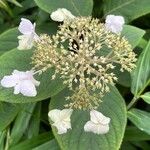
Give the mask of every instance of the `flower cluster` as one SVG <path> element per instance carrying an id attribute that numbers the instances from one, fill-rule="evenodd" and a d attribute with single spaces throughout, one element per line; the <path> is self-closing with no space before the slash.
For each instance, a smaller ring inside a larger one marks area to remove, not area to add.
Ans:
<path id="1" fill-rule="evenodd" d="M 1 86 L 8 88 L 14 87 L 14 94 L 18 94 L 20 93 L 25 96 L 33 97 L 37 95 L 36 86 L 39 86 L 40 82 L 34 79 L 34 75 L 45 71 L 50 68 L 54 67 L 55 71 L 52 77 L 52 80 L 56 78 L 57 74 L 60 74 L 64 84 L 66 84 L 73 94 L 65 98 L 70 102 L 65 105 L 68 109 L 59 110 L 57 109 L 52 110 L 47 114 L 53 123 L 52 125 L 56 127 L 58 131 L 58 134 L 66 133 L 68 129 L 71 129 L 71 116 L 73 112 L 73 108 L 82 109 L 90 109 L 90 120 L 85 123 L 84 128 L 84 132 L 92 132 L 96 134 L 106 134 L 109 130 L 110 118 L 95 110 L 99 105 L 103 96 L 109 91 L 109 86 L 114 85 L 117 80 L 117 78 L 114 72 L 115 67 L 119 64 L 120 68 L 120 71 L 128 70 L 130 73 L 135 66 L 136 56 L 132 49 L 132 48 L 127 39 L 121 35 L 122 28 L 125 22 L 123 16 L 107 15 L 105 23 L 101 23 L 99 19 L 93 19 L 90 17 L 75 17 L 71 12 L 64 8 L 59 8 L 50 15 L 51 19 L 58 22 L 63 22 L 59 27 L 59 29 L 55 35 L 51 36 L 45 34 L 38 36 L 35 31 L 35 22 L 33 25 L 28 19 L 22 18 L 18 29 L 23 35 L 18 36 L 19 42 L 18 50 L 26 50 L 31 49 L 34 45 L 35 49 L 32 59 L 33 68 L 29 71 L 22 71 L 14 70 L 11 75 L 4 76 L 1 82 Z"/>
<path id="2" fill-rule="evenodd" d="M 64 80 L 64 84 L 68 85 L 69 89 L 73 91 L 74 95 L 66 97 L 66 99 L 71 101 L 67 104 L 65 106 L 70 108 L 87 109 L 96 109 L 99 105 L 99 103 L 104 94 L 109 91 L 109 85 L 114 85 L 117 78 L 113 71 L 116 66 L 116 64 L 120 64 L 120 70 L 123 71 L 125 70 L 130 71 L 135 67 L 135 60 L 136 62 L 135 54 L 132 50 L 131 46 L 128 42 L 126 38 L 121 36 L 120 34 L 116 34 L 106 29 L 106 24 L 102 23 L 97 19 L 93 19 L 90 17 L 77 17 L 72 20 L 72 22 L 64 20 L 63 24 L 59 26 L 59 29 L 56 35 L 51 36 L 47 35 L 41 35 L 40 40 L 36 44 L 36 49 L 32 58 L 32 64 L 34 65 L 34 69 L 37 70 L 44 71 L 51 67 L 55 67 L 55 74 L 51 77 L 54 79 L 58 73 L 59 73 Z"/>

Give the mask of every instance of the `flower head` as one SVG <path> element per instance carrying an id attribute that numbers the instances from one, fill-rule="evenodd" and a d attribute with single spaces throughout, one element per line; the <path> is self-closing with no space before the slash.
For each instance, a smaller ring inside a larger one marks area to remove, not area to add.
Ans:
<path id="1" fill-rule="evenodd" d="M 106 17 L 105 25 L 107 30 L 108 30 L 112 32 L 117 34 L 121 32 L 123 28 L 124 22 L 125 24 L 124 18 L 122 16 L 108 15 Z"/>
<path id="2" fill-rule="evenodd" d="M 19 26 L 18 29 L 23 35 L 18 36 L 19 42 L 19 44 L 18 49 L 21 50 L 27 49 L 31 49 L 33 46 L 34 41 L 38 40 L 39 38 L 37 34 L 35 32 L 35 28 L 36 24 L 34 23 L 33 25 L 30 21 L 30 20 L 23 18 L 21 18 L 21 21 Z"/>
<path id="3" fill-rule="evenodd" d="M 59 22 L 63 22 L 65 20 L 70 20 L 75 18 L 74 14 L 73 16 L 71 12 L 64 8 L 60 8 L 56 10 L 57 11 L 52 12 L 50 16 L 52 20 Z"/>
<path id="4" fill-rule="evenodd" d="M 44 71 L 51 67 L 55 67 L 55 72 L 52 79 L 54 79 L 58 73 L 60 74 L 62 79 L 64 80 L 64 84 L 68 85 L 69 89 L 73 91 L 73 95 L 69 96 L 66 99 L 71 103 L 64 105 L 67 107 L 82 109 L 96 109 L 101 101 L 102 98 L 106 92 L 109 92 L 109 85 L 114 85 L 117 78 L 114 72 L 114 69 L 118 63 L 121 71 L 125 70 L 130 71 L 135 67 L 136 56 L 132 49 L 131 45 L 129 43 L 126 38 L 108 31 L 105 27 L 105 24 L 101 23 L 98 19 L 91 19 L 91 17 L 76 17 L 72 22 L 64 21 L 63 25 L 61 25 L 56 35 L 51 36 L 45 35 L 40 35 L 40 41 L 36 43 L 36 49 L 32 58 L 32 62 L 35 70 L 39 70 Z"/>
<path id="5" fill-rule="evenodd" d="M 92 132 L 96 134 L 106 134 L 109 130 L 109 128 L 110 118 L 107 117 L 102 114 L 102 113 L 95 110 L 91 110 L 90 113 L 90 121 L 86 122 L 86 125 L 85 123 L 84 128 L 85 132 Z"/>
<path id="6" fill-rule="evenodd" d="M 21 72 L 23 71 L 14 70 L 12 73 L 12 75 L 6 76 L 5 75 L 1 81 L 1 85 L 4 87 L 9 88 L 14 87 L 14 94 L 18 94 L 20 93 L 24 95 L 25 96 L 33 97 L 37 95 L 37 92 L 35 86 L 39 86 L 40 82 L 34 79 L 33 74 L 33 72 L 31 71 Z"/>
<path id="7" fill-rule="evenodd" d="M 68 129 L 71 129 L 71 122 L 70 118 L 73 111 L 72 109 L 64 109 L 62 110 L 54 109 L 50 111 L 49 111 L 48 115 L 53 122 L 53 123 L 52 125 L 56 127 L 58 131 L 58 134 L 62 134 L 66 133 Z"/>

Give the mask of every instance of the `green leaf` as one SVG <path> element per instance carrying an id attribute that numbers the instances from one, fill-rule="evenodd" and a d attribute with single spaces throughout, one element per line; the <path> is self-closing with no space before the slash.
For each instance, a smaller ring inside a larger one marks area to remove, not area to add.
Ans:
<path id="1" fill-rule="evenodd" d="M 22 137 L 24 133 L 27 128 L 32 114 L 35 107 L 36 103 L 30 103 L 32 104 L 28 103 L 30 104 L 22 104 L 22 108 L 23 108 L 21 112 L 18 115 L 15 121 L 11 132 L 10 139 L 10 145 L 14 145 L 19 142 L 19 141 Z"/>
<path id="2" fill-rule="evenodd" d="M 51 13 L 59 8 L 65 8 L 72 12 L 73 15 L 80 16 L 87 16 L 91 15 L 93 7 L 93 0 L 57 0 L 57 2 L 54 0 L 34 0 L 36 3 L 40 8 L 48 13 Z"/>
<path id="3" fill-rule="evenodd" d="M 29 150 L 42 144 L 52 139 L 53 137 L 51 133 L 52 132 L 45 132 L 47 133 L 43 133 L 39 135 L 38 136 L 31 139 L 29 139 L 19 143 L 20 144 L 15 145 L 9 149 L 12 150 Z"/>
<path id="4" fill-rule="evenodd" d="M 2 131 L 0 131 L 0 149 L 3 150 L 4 148 L 6 135 L 6 130 Z"/>
<path id="5" fill-rule="evenodd" d="M 146 133 L 140 130 L 136 127 L 130 126 L 132 127 L 127 127 L 125 133 L 124 140 L 127 141 L 145 141 L 148 140 L 146 141 L 150 140 L 150 135 L 149 135 Z"/>
<path id="6" fill-rule="evenodd" d="M 12 18 L 13 16 L 13 14 L 11 9 L 7 3 L 8 2 L 4 1 L 1 0 L 0 3 L 0 8 L 5 10 Z"/>
<path id="7" fill-rule="evenodd" d="M 132 93 L 136 96 L 139 96 L 148 85 L 150 81 L 150 40 L 147 46 L 142 53 L 139 58 L 137 64 L 137 66 L 131 75 L 132 80 L 131 85 L 131 89 Z"/>
<path id="8" fill-rule="evenodd" d="M 34 137 L 38 135 L 40 126 L 40 122 L 41 108 L 41 102 L 40 102 L 38 103 L 37 103 L 33 113 L 30 120 L 27 133 L 27 137 L 30 138 Z"/>
<path id="9" fill-rule="evenodd" d="M 56 140 L 54 139 L 52 140 L 51 140 L 37 147 L 32 149 L 33 150 L 49 150 L 47 149 L 54 150 L 60 150 L 60 149 Z"/>
<path id="10" fill-rule="evenodd" d="M 109 14 L 112 14 L 121 15 L 125 17 L 128 22 L 129 20 L 129 22 L 133 20 L 149 13 L 150 13 L 150 4 L 149 0 L 108 0 L 104 2 L 104 12 L 105 16 Z"/>
<path id="11" fill-rule="evenodd" d="M 22 34 L 18 31 L 17 27 L 15 28 L 14 28 L 7 30 L 4 32 L 0 34 L 0 55 L 4 54 L 4 53 L 17 47 L 18 45 L 18 41 L 17 37 Z M 52 34 L 56 33 L 57 29 L 57 24 L 55 23 L 44 23 L 46 24 L 38 25 L 37 24 L 36 30 L 37 34 L 43 33 Z"/>
<path id="12" fill-rule="evenodd" d="M 0 44 L 1 42 L 0 47 L 0 55 L 8 51 L 9 50 L 10 50 L 17 47 L 18 45 L 18 41 L 17 37 L 19 34 L 19 32 L 17 28 L 13 28 L 11 29 L 10 29 L 6 31 L 1 34 L 0 35 Z"/>
<path id="13" fill-rule="evenodd" d="M 36 77 L 35 78 L 40 81 L 40 85 L 41 86 L 37 87 L 37 93 L 38 93 L 36 97 L 27 97 L 20 94 L 16 95 L 13 94 L 13 88 L 5 88 L 1 86 L 0 87 L 0 101 L 4 101 L 14 103 L 26 103 L 31 102 L 40 101 L 55 95 L 56 94 L 61 91 L 64 87 L 63 83 L 62 85 L 62 81 L 59 77 L 55 80 L 51 80 L 51 76 L 53 75 L 54 71 L 54 69 L 50 69 L 44 73 L 43 74 Z M 32 66 L 30 64 L 31 62 L 32 50 L 24 51 L 20 51 L 16 49 L 15 49 L 3 54 L 0 58 L 0 69 L 1 67 L 0 75 L 0 79 L 1 79 L 6 75 L 10 75 L 14 69 L 21 71 L 31 70 Z"/>
<path id="14" fill-rule="evenodd" d="M 150 104 L 150 92 L 148 92 L 143 95 L 141 95 L 141 97 L 146 103 Z"/>
<path id="15" fill-rule="evenodd" d="M 24 0 L 21 2 L 20 3 L 22 7 L 15 7 L 13 10 L 13 12 L 17 15 L 19 15 L 29 9 L 36 7 L 36 5 L 34 1 L 32 0 L 33 1 L 29 0 Z"/>
<path id="16" fill-rule="evenodd" d="M 135 126 L 136 126 L 141 130 L 147 133 L 148 134 L 150 134 L 150 113 L 136 109 L 131 109 L 128 113 L 128 117 L 133 124 L 135 124 Z"/>
<path id="17" fill-rule="evenodd" d="M 148 142 L 146 141 L 139 141 L 141 142 L 137 141 L 135 141 L 131 143 L 136 146 L 137 149 L 144 150 L 149 150 L 150 146 Z"/>
<path id="18" fill-rule="evenodd" d="M 139 28 L 129 25 L 124 25 L 123 30 L 121 34 L 126 37 L 129 42 L 132 46 L 132 48 L 135 48 L 137 46 L 144 35 L 145 33 L 145 31 Z"/>
<path id="19" fill-rule="evenodd" d="M 2 103 L 1 101 L 0 106 L 0 131 L 4 130 L 14 119 L 18 113 L 20 109 L 19 106 L 19 105 L 7 103 Z"/>
<path id="20" fill-rule="evenodd" d="M 99 150 L 97 149 L 104 150 L 116 150 L 120 147 L 124 133 L 126 124 L 126 107 L 123 99 L 115 87 L 111 87 L 110 90 L 111 92 L 106 95 L 103 99 L 103 101 L 98 109 L 98 111 L 102 112 L 105 115 L 111 118 L 110 127 L 110 131 L 105 135 L 97 135 L 93 133 L 85 132 L 84 131 L 84 124 L 90 119 L 89 112 L 90 111 L 84 111 L 74 110 L 74 111 L 71 117 L 72 130 L 70 130 L 65 134 L 59 135 L 57 134 L 57 130 L 56 128 L 52 126 L 53 132 L 62 150 L 81 150 L 85 149 L 92 150 Z M 70 93 L 66 90 L 65 90 L 60 93 L 52 98 L 50 105 L 50 110 L 53 109 L 64 109 L 63 105 L 66 104 L 65 97 Z"/>
<path id="21" fill-rule="evenodd" d="M 12 3 L 17 6 L 19 7 L 23 7 L 22 6 L 17 0 L 6 0 L 9 1 L 11 3 Z"/>
<path id="22" fill-rule="evenodd" d="M 135 48 L 139 43 L 145 33 L 145 31 L 136 27 L 135 27 L 128 25 L 124 25 L 124 26 L 123 30 L 121 34 L 122 34 L 123 37 L 124 35 L 132 46 L 132 48 Z M 117 75 L 118 79 L 118 83 L 126 87 L 130 87 L 131 83 L 131 80 L 130 73 L 126 71 L 122 72 L 120 72 L 120 67 L 117 67 L 115 70 L 115 74 Z"/>
<path id="23" fill-rule="evenodd" d="M 124 142 L 124 140 L 121 146 L 120 150 L 137 150 L 137 149 L 134 145 L 129 142 Z"/>

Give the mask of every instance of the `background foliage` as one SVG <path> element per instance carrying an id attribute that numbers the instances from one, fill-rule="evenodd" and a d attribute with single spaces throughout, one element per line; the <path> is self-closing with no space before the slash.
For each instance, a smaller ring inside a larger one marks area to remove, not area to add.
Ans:
<path id="1" fill-rule="evenodd" d="M 111 88 L 111 92 L 106 95 L 103 100 L 104 101 L 98 109 L 112 119 L 109 133 L 105 135 L 95 135 L 91 133 L 87 133 L 83 132 L 83 125 L 89 119 L 88 112 L 74 111 L 72 118 L 72 122 L 73 130 L 69 131 L 67 134 L 61 135 L 56 134 L 56 129 L 50 127 L 47 114 L 50 109 L 57 108 L 61 108 L 64 101 L 65 94 L 69 92 L 64 86 L 59 78 L 53 81 L 50 80 L 50 77 L 53 72 L 52 68 L 37 79 L 41 81 L 41 85 L 38 89 L 38 95 L 34 98 L 28 98 L 21 95 L 13 96 L 11 89 L 5 89 L 0 86 L 0 150 L 55 150 L 100 150 L 128 150 L 149 150 L 150 148 L 150 93 L 150 38 L 150 0 L 56 0 L 0 0 L 0 79 L 5 75 L 10 74 L 14 69 L 23 70 L 27 70 L 31 68 L 30 59 L 33 50 L 29 51 L 18 51 L 16 48 L 18 44 L 17 37 L 19 33 L 17 29 L 21 17 L 27 18 L 37 23 L 37 33 L 55 34 L 59 24 L 52 21 L 49 16 L 50 13 L 58 8 L 66 8 L 72 12 L 75 16 L 87 16 L 91 15 L 96 18 L 99 18 L 103 21 L 108 14 L 124 15 L 126 22 L 122 35 L 128 39 L 138 57 L 137 66 L 135 70 L 130 74 L 126 72 L 120 74 L 117 69 L 115 70 L 120 80 L 116 84 L 116 88 Z"/>

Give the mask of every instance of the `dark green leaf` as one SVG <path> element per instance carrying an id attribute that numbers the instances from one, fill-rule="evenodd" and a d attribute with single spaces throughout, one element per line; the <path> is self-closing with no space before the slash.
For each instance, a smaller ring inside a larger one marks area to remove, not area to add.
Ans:
<path id="1" fill-rule="evenodd" d="M 4 130 L 14 119 L 19 111 L 20 110 L 19 105 L 7 103 L 2 103 L 1 101 L 0 106 L 0 131 Z"/>
<path id="2" fill-rule="evenodd" d="M 150 92 L 148 92 L 143 95 L 141 95 L 141 97 L 146 103 L 150 104 Z"/>
<path id="3" fill-rule="evenodd" d="M 72 130 L 68 131 L 67 133 L 62 135 L 58 135 L 57 132 L 56 128 L 52 126 L 53 131 L 56 138 L 62 150 L 81 150 L 85 149 L 92 150 L 99 150 L 97 149 L 104 150 L 116 150 L 120 147 L 124 133 L 126 122 L 126 107 L 124 103 L 124 101 L 115 87 L 111 87 L 110 91 L 112 91 L 110 93 L 106 95 L 103 99 L 103 103 L 101 103 L 99 109 L 98 107 L 98 111 L 102 112 L 105 115 L 111 118 L 110 129 L 110 131 L 105 135 L 98 135 L 91 133 L 84 132 L 84 124 L 90 119 L 89 116 L 89 111 L 83 111 L 75 110 L 72 115 L 71 118 Z M 53 109 L 60 109 L 64 108 L 63 105 L 66 104 L 65 98 L 68 94 L 69 93 L 66 89 L 54 97 L 52 99 L 50 105 L 50 110 Z"/>
<path id="4" fill-rule="evenodd" d="M 72 12 L 74 16 L 75 15 L 78 16 L 82 15 L 83 16 L 87 16 L 91 15 L 93 7 L 93 0 L 57 0 L 57 2 L 54 0 L 34 0 L 39 7 L 48 13 L 51 13 L 59 8 L 65 8 Z"/>
<path id="5" fill-rule="evenodd" d="M 137 46 L 144 35 L 145 33 L 145 31 L 139 28 L 129 25 L 124 25 L 124 26 L 123 30 L 121 34 L 126 37 L 129 42 L 132 46 L 132 48 L 135 48 Z"/>
<path id="6" fill-rule="evenodd" d="M 132 122 L 134 124 L 141 130 L 147 133 L 148 134 L 150 134 L 150 113 L 136 109 L 131 109 L 128 113 L 128 117 Z"/>
<path id="7" fill-rule="evenodd" d="M 108 0 L 104 2 L 104 10 L 105 16 L 109 14 L 113 14 L 120 15 L 124 16 L 126 19 L 126 21 L 131 21 L 139 17 L 147 14 L 150 13 L 150 1 L 148 0 Z"/>
<path id="8" fill-rule="evenodd" d="M 18 95 L 14 95 L 13 92 L 13 88 L 5 88 L 1 86 L 0 87 L 0 101 L 5 101 L 13 103 L 25 103 L 39 101 L 43 100 L 50 97 L 51 96 L 53 96 L 59 92 L 64 88 L 64 84 L 63 86 L 62 81 L 59 77 L 55 80 L 51 80 L 51 76 L 52 76 L 54 71 L 52 68 L 41 75 L 35 78 L 41 82 L 41 83 L 39 87 L 37 87 L 37 91 L 38 93 L 36 97 L 26 97 L 20 94 Z M 0 57 L 0 69 L 1 67 L 0 75 L 0 79 L 1 79 L 6 75 L 10 75 L 14 69 L 21 71 L 31 70 L 32 66 L 30 64 L 31 62 L 32 50 L 24 51 L 20 51 L 16 49 L 15 49 L 6 53 Z"/>
<path id="9" fill-rule="evenodd" d="M 53 137 L 51 133 L 52 132 L 45 132 L 47 133 L 43 133 L 39 135 L 38 136 L 31 139 L 26 140 L 18 144 L 13 146 L 13 147 L 10 148 L 10 150 L 29 150 L 42 144 L 52 139 Z"/>
<path id="10" fill-rule="evenodd" d="M 150 81 L 150 41 L 147 46 L 142 53 L 139 58 L 137 64 L 137 66 L 131 75 L 133 76 L 131 76 L 132 80 L 131 85 L 131 89 L 132 93 L 136 96 L 140 95 L 143 91 L 148 85 Z"/>
<path id="11" fill-rule="evenodd" d="M 4 148 L 6 135 L 6 131 L 4 130 L 5 131 L 0 131 L 0 150 L 3 150 Z"/>
<path id="12" fill-rule="evenodd" d="M 19 142 L 19 141 L 22 137 L 27 128 L 32 114 L 35 107 L 36 103 L 30 103 L 32 104 L 28 103 L 30 104 L 22 104 L 22 110 L 18 115 L 15 121 L 11 132 L 10 139 L 10 145 L 14 145 Z"/>
<path id="13" fill-rule="evenodd" d="M 132 126 L 133 127 L 128 127 L 126 128 L 124 140 L 127 141 L 141 141 L 150 140 L 150 135 L 149 135 L 146 133 L 142 131 L 137 128 Z"/>
<path id="14" fill-rule="evenodd" d="M 9 50 L 10 50 L 17 47 L 18 45 L 18 41 L 17 37 L 19 34 L 19 32 L 17 28 L 14 28 L 10 29 L 6 31 L 1 34 L 0 35 L 0 55 L 8 51 Z"/>
<path id="15" fill-rule="evenodd" d="M 27 132 L 27 137 L 30 138 L 34 137 L 38 135 L 40 126 L 40 122 L 41 108 L 41 103 L 39 103 L 41 102 L 37 103 L 33 113 L 31 117 Z"/>
<path id="16" fill-rule="evenodd" d="M 35 148 L 32 149 L 35 150 L 49 150 L 47 149 L 54 150 L 60 150 L 60 149 L 56 140 L 52 139 L 54 140 L 51 140 Z"/>

